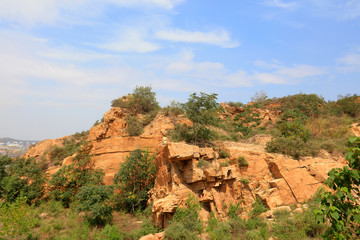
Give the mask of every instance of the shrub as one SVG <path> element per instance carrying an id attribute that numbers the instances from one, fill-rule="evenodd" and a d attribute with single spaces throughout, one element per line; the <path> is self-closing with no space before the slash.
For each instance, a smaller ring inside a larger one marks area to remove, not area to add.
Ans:
<path id="1" fill-rule="evenodd" d="M 219 154 L 220 158 L 228 158 L 230 155 L 228 152 L 221 148 L 220 147 Z"/>
<path id="2" fill-rule="evenodd" d="M 217 103 L 217 94 L 208 94 L 201 92 L 198 97 L 197 93 L 191 94 L 187 102 L 183 105 L 187 117 L 191 120 L 193 124 L 192 128 L 193 134 L 193 141 L 196 145 L 199 141 L 209 141 L 211 138 L 211 131 L 206 127 L 209 125 L 216 125 L 219 121 L 217 114 L 219 107 L 219 103 Z"/>
<path id="3" fill-rule="evenodd" d="M 239 167 L 248 167 L 248 163 L 246 159 L 244 158 L 246 157 L 241 156 L 239 157 L 237 158 L 239 159 L 237 159 Z"/>
<path id="4" fill-rule="evenodd" d="M 206 231 L 209 235 L 212 240 L 230 240 L 232 239 L 231 234 L 231 230 L 232 230 L 231 226 L 228 222 L 224 221 L 219 221 L 215 218 L 213 214 L 212 214 L 207 227 Z"/>
<path id="5" fill-rule="evenodd" d="M 36 218 L 33 215 L 32 209 L 27 204 L 27 199 L 23 196 L 19 196 L 13 203 L 9 203 L 1 204 L 0 202 L 0 236 L 10 239 L 21 239 L 25 237 L 25 235 L 31 235 L 30 229 L 35 226 L 37 222 Z"/>
<path id="6" fill-rule="evenodd" d="M 321 201 L 321 209 L 316 211 L 319 220 L 323 222 L 329 221 L 331 225 L 324 235 L 325 239 L 358 239 L 360 236 L 360 204 L 358 200 L 360 193 L 359 187 L 360 183 L 360 166 L 359 162 L 360 156 L 360 137 L 354 137 L 349 140 L 350 148 L 345 157 L 348 162 L 348 166 L 346 166 L 341 169 L 333 169 L 328 173 L 329 177 L 325 182 L 333 191 L 323 193 Z"/>
<path id="7" fill-rule="evenodd" d="M 257 198 L 253 204 L 252 207 L 253 207 L 250 213 L 250 217 L 254 217 L 258 216 L 262 213 L 266 211 L 267 211 L 267 209 L 262 201 L 258 198 Z"/>
<path id="8" fill-rule="evenodd" d="M 34 203 L 38 204 L 40 200 L 43 196 L 45 191 L 45 186 L 47 175 L 44 169 L 41 168 L 34 158 L 30 158 L 26 159 L 22 158 L 15 160 L 5 157 L 3 157 L 0 164 L 0 174 L 3 176 L 0 176 L 0 196 L 4 199 L 9 202 L 15 201 L 20 195 L 22 193 L 29 203 Z"/>
<path id="9" fill-rule="evenodd" d="M 113 194 L 113 190 L 112 186 L 107 186 L 101 185 L 99 186 L 84 186 L 80 188 L 78 193 L 76 196 L 76 200 L 78 200 L 79 204 L 78 210 L 86 212 L 86 218 L 90 224 L 95 225 L 104 225 L 112 221 L 112 213 L 113 209 L 110 204 L 109 200 Z"/>
<path id="10" fill-rule="evenodd" d="M 242 183 L 246 185 L 250 183 L 250 180 L 247 178 L 241 178 L 240 180 Z"/>
<path id="11" fill-rule="evenodd" d="M 339 95 L 339 98 L 337 102 L 336 102 L 341 108 L 342 112 L 348 115 L 353 118 L 359 116 L 360 108 L 360 96 L 355 94 L 351 96 L 350 94 L 344 95 L 346 96 Z"/>
<path id="12" fill-rule="evenodd" d="M 123 206 L 126 210 L 133 213 L 137 210 L 141 210 L 145 209 L 148 198 L 147 194 L 149 190 L 153 188 L 155 179 L 156 169 L 154 162 L 153 163 L 154 156 L 151 156 L 148 149 L 144 150 L 136 149 L 129 154 L 121 165 L 119 171 L 115 174 L 114 179 L 114 183 L 120 188 L 121 192 L 119 198 L 119 204 Z"/>
<path id="13" fill-rule="evenodd" d="M 199 218 L 200 206 L 195 197 L 189 194 L 187 201 L 187 207 L 179 208 L 176 209 L 176 212 L 173 217 L 169 226 L 165 230 L 165 239 L 173 239 L 171 240 L 180 239 L 199 239 L 197 236 L 202 232 L 203 226 L 201 221 Z"/>
<path id="14" fill-rule="evenodd" d="M 53 197 L 56 201 L 61 201 L 65 207 L 69 207 L 69 205 L 74 199 L 74 197 L 78 192 L 81 187 L 89 185 L 99 185 L 103 184 L 103 179 L 104 174 L 103 170 L 99 170 L 93 169 L 93 163 L 91 162 L 91 158 L 90 153 L 92 146 L 90 143 L 87 143 L 79 152 L 73 160 L 72 164 L 61 167 L 58 172 L 53 175 L 49 182 L 49 195 Z"/>
<path id="15" fill-rule="evenodd" d="M 124 96 L 120 98 L 112 100 L 112 102 L 111 106 L 114 107 L 119 107 L 131 109 L 136 113 L 148 113 L 155 110 L 160 108 L 159 107 L 158 103 L 156 100 L 156 93 L 152 92 L 152 88 L 149 86 L 143 87 L 145 86 L 136 86 L 135 90 L 134 88 L 132 95 Z"/>
<path id="16" fill-rule="evenodd" d="M 220 162 L 220 167 L 228 167 L 230 164 L 231 163 L 230 160 L 227 159 L 227 160 Z"/>
<path id="17" fill-rule="evenodd" d="M 197 164 L 197 167 L 200 168 L 205 168 L 209 167 L 210 163 L 207 161 L 203 159 L 200 159 Z"/>
<path id="18" fill-rule="evenodd" d="M 306 143 L 299 137 L 277 137 L 279 138 L 274 138 L 269 142 L 266 144 L 266 148 L 265 148 L 267 152 L 277 153 L 281 153 L 293 157 L 294 159 L 298 159 L 303 156 L 310 156 L 310 155 L 314 156 L 318 153 L 319 149 L 310 142 L 306 142 Z"/>
<path id="19" fill-rule="evenodd" d="M 240 203 L 238 203 L 234 205 L 232 204 L 231 203 L 228 209 L 228 216 L 232 219 L 238 218 L 239 213 L 243 210 L 242 209 L 240 206 Z"/>
<path id="20" fill-rule="evenodd" d="M 62 141 L 63 146 L 53 145 L 52 148 L 49 153 L 51 160 L 54 164 L 55 165 L 61 165 L 63 160 L 67 157 L 72 155 L 78 151 L 86 142 L 84 141 L 87 139 L 88 135 L 88 131 L 82 131 L 84 132 L 74 134 L 68 138 L 64 138 L 63 143 Z"/>
<path id="21" fill-rule="evenodd" d="M 283 111 L 284 112 L 291 109 L 302 112 L 306 117 L 316 116 L 320 115 L 321 111 L 321 106 L 325 105 L 325 100 L 321 97 L 320 97 L 315 94 L 305 94 L 301 93 L 299 94 L 291 95 L 284 97 L 280 98 L 276 100 L 280 105 L 279 109 Z"/>
<path id="22" fill-rule="evenodd" d="M 309 130 L 304 127 L 301 121 L 297 120 L 294 120 L 290 122 L 288 121 L 282 121 L 279 125 L 279 127 L 278 127 L 283 137 L 297 137 L 301 138 L 304 142 L 308 141 L 311 137 Z"/>
<path id="23" fill-rule="evenodd" d="M 163 109 L 165 116 L 177 116 L 184 113 L 183 107 L 181 103 L 175 101 L 171 101 L 170 105 L 169 105 Z"/>
<path id="24" fill-rule="evenodd" d="M 123 240 L 126 239 L 122 236 L 125 234 L 122 234 L 119 230 L 117 226 L 113 225 L 111 225 L 107 224 L 103 229 L 101 232 L 101 239 L 112 240 Z"/>
<path id="25" fill-rule="evenodd" d="M 136 117 L 131 115 L 127 115 L 125 119 L 125 120 L 127 124 L 126 128 L 126 132 L 131 136 L 140 136 L 143 132 L 143 124 L 139 121 L 138 121 Z"/>

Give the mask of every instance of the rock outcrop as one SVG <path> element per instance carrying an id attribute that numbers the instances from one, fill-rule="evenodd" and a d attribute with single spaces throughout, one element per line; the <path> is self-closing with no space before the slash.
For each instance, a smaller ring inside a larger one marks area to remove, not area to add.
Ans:
<path id="1" fill-rule="evenodd" d="M 104 114 L 104 121 L 90 130 L 88 140 L 92 142 L 93 148 L 92 152 L 93 156 L 92 159 L 95 165 L 95 168 L 104 169 L 105 173 L 104 182 L 107 184 L 111 184 L 114 176 L 121 164 L 129 154 L 132 151 L 138 148 L 143 149 L 147 149 L 152 153 L 156 153 L 160 143 L 164 142 L 164 138 L 167 131 L 174 128 L 171 120 L 163 115 L 159 114 L 156 117 L 149 125 L 145 127 L 143 134 L 139 136 L 128 136 L 125 130 L 127 125 L 125 118 L 127 113 L 120 108 L 114 106 L 111 110 Z"/>
<path id="2" fill-rule="evenodd" d="M 198 147 L 181 143 L 170 143 L 160 149 L 156 158 L 157 172 L 154 189 L 150 191 L 154 222 L 159 227 L 166 227 L 177 207 L 185 205 L 189 194 L 195 195 L 202 204 L 201 216 L 205 220 L 210 216 L 210 212 L 214 212 L 219 218 L 225 218 L 228 212 L 228 207 L 232 204 L 240 203 L 245 209 L 249 209 L 256 198 L 260 198 L 271 210 L 279 207 L 303 202 L 309 199 L 325 181 L 328 171 L 335 167 L 343 167 L 342 163 L 330 159 L 316 158 L 306 158 L 300 161 L 278 154 L 270 154 L 265 152 L 263 146 L 241 143 L 223 142 L 217 144 L 229 153 L 229 157 L 225 159 L 220 158 L 216 149 Z M 247 166 L 238 165 L 238 157 L 246 158 Z"/>

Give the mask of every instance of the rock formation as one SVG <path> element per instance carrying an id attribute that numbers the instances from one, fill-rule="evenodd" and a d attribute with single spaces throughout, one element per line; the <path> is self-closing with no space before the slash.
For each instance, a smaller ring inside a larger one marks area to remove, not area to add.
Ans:
<path id="1" fill-rule="evenodd" d="M 342 167 L 344 160 L 338 161 L 329 157 L 325 158 L 305 158 L 297 160 L 278 154 L 270 154 L 265 152 L 264 145 L 271 140 L 271 136 L 264 135 L 253 137 L 249 143 L 223 142 L 216 142 L 214 148 L 201 148 L 183 143 L 168 142 L 166 135 L 168 131 L 174 128 L 174 121 L 169 117 L 159 113 L 152 122 L 145 127 L 143 134 L 136 137 L 128 136 L 125 129 L 127 125 L 125 118 L 128 113 L 120 108 L 114 107 L 104 115 L 104 121 L 90 129 L 88 141 L 92 142 L 92 159 L 96 168 L 105 170 L 104 183 L 111 184 L 114 175 L 130 152 L 138 148 L 148 148 L 150 152 L 156 153 L 155 163 L 157 167 L 157 173 L 154 188 L 149 192 L 153 215 L 155 224 L 159 227 L 166 227 L 177 207 L 184 205 L 190 193 L 195 195 L 202 204 L 201 217 L 206 221 L 212 211 L 220 218 L 225 218 L 230 205 L 240 203 L 244 209 L 249 209 L 257 197 L 261 199 L 270 209 L 293 204 L 301 203 L 309 199 L 324 182 L 330 169 L 336 167 Z M 62 139 L 44 141 L 28 151 L 26 157 L 39 157 L 53 145 L 62 143 Z M 262 121 L 275 121 L 277 114 L 271 110 L 261 110 L 260 115 Z M 242 109 L 233 109 L 225 106 L 226 114 L 234 115 Z M 73 157 L 69 157 L 63 161 L 63 165 L 70 163 Z M 221 157 L 221 149 L 228 153 L 229 157 Z M 185 123 L 189 121 L 182 118 L 175 121 Z M 239 158 L 246 160 L 247 164 L 239 163 Z M 58 169 L 50 169 L 49 173 L 54 174 Z M 353 130 L 359 127 L 354 125 Z"/>
<path id="2" fill-rule="evenodd" d="M 157 173 L 154 188 L 150 191 L 154 222 L 159 227 L 166 227 L 177 207 L 184 205 L 189 194 L 196 195 L 202 205 L 201 215 L 205 221 L 210 215 L 211 210 L 221 218 L 225 218 L 228 212 L 228 207 L 232 204 L 240 203 L 245 209 L 249 209 L 256 198 L 260 198 L 271 210 L 281 206 L 302 203 L 310 198 L 324 182 L 327 177 L 327 173 L 331 168 L 344 166 L 343 164 L 331 159 L 315 158 L 306 158 L 300 161 L 278 154 L 270 154 L 265 152 L 263 146 L 243 143 L 222 142 L 217 145 L 229 153 L 229 157 L 225 159 L 220 158 L 216 149 L 208 148 L 202 148 L 182 143 L 170 143 L 160 149 L 156 158 Z M 241 166 L 238 162 L 239 157 L 244 157 L 249 165 Z"/>

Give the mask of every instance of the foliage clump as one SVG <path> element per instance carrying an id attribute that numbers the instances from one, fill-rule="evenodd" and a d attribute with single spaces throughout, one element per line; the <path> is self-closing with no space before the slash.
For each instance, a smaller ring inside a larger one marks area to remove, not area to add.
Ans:
<path id="1" fill-rule="evenodd" d="M 86 212 L 86 218 L 90 224 L 95 225 L 101 225 L 103 226 L 108 223 L 112 222 L 112 216 L 113 208 L 111 204 L 110 200 L 113 194 L 113 186 L 97 185 L 87 185 L 89 186 L 84 186 L 80 188 L 78 194 L 76 195 L 76 199 L 79 203 L 78 210 Z"/>
<path id="2" fill-rule="evenodd" d="M 322 195 L 321 204 L 321 210 L 317 211 L 319 221 L 329 221 L 331 225 L 327 230 L 324 236 L 324 239 L 358 239 L 360 236 L 360 205 L 359 201 L 360 191 L 359 187 L 360 183 L 360 137 L 354 137 L 349 140 L 350 147 L 345 157 L 348 162 L 348 166 L 346 166 L 341 169 L 332 169 L 328 174 L 329 176 L 325 183 L 334 191 L 330 192 L 326 192 Z"/>
<path id="3" fill-rule="evenodd" d="M 12 202 L 16 200 L 21 194 L 27 199 L 28 203 L 38 203 L 40 199 L 44 196 L 45 192 L 45 186 L 47 178 L 47 174 L 45 173 L 45 169 L 41 168 L 34 158 L 27 158 L 29 159 L 22 158 L 15 160 L 9 157 L 5 156 L 0 156 L 0 198 L 1 198 L 8 202 Z"/>
<path id="4" fill-rule="evenodd" d="M 73 160 L 71 164 L 63 166 L 53 175 L 49 182 L 49 195 L 53 197 L 57 201 L 61 201 L 65 207 L 69 207 L 70 203 L 74 200 L 74 196 L 78 193 L 79 189 L 84 186 L 95 185 L 102 185 L 103 181 L 104 171 L 102 170 L 94 169 L 90 153 L 92 146 L 90 143 L 87 143 L 78 153 Z"/>
<path id="5" fill-rule="evenodd" d="M 28 200 L 22 194 L 13 202 L 4 203 L 0 203 L 0 238 L 9 239 L 20 239 L 31 236 L 31 231 L 30 233 L 31 228 L 35 226 L 37 222 L 37 220 L 34 216 L 32 209 L 27 203 Z"/>
<path id="6" fill-rule="evenodd" d="M 183 105 L 186 115 L 192 122 L 192 127 L 188 127 L 191 133 L 191 141 L 196 144 L 203 142 L 207 142 L 212 139 L 211 130 L 207 127 L 210 125 L 216 125 L 219 121 L 219 117 L 218 119 L 217 113 L 219 109 L 219 104 L 217 101 L 217 94 L 209 94 L 200 92 L 200 94 L 194 93 L 190 95 L 187 102 Z"/>
<path id="7" fill-rule="evenodd" d="M 159 109 L 159 105 L 156 99 L 156 93 L 152 91 L 152 90 L 151 86 L 136 86 L 136 87 L 133 91 L 133 93 L 123 97 L 116 99 L 113 100 L 111 106 L 114 107 L 120 107 L 130 109 L 136 113 L 146 114 Z"/>
<path id="8" fill-rule="evenodd" d="M 133 213 L 137 210 L 145 210 L 148 198 L 148 191 L 153 188 L 154 184 L 156 171 L 156 167 L 154 163 L 154 156 L 150 154 L 149 150 L 144 150 L 136 149 L 129 154 L 121 165 L 119 171 L 115 174 L 114 179 L 114 183 L 117 185 L 121 192 L 118 200 L 120 205 L 128 211 Z"/>
<path id="9" fill-rule="evenodd" d="M 187 201 L 186 207 L 177 208 L 176 212 L 173 217 L 169 226 L 165 230 L 165 239 L 174 240 L 179 240 L 183 239 L 190 240 L 194 240 L 201 239 L 197 236 L 202 232 L 203 228 L 203 224 L 199 218 L 199 214 L 201 207 L 197 200 L 193 195 L 189 195 Z"/>
<path id="10" fill-rule="evenodd" d="M 63 139 L 62 146 L 54 145 L 48 154 L 49 154 L 51 161 L 55 165 L 61 165 L 63 160 L 67 157 L 72 155 L 78 151 L 86 142 L 87 137 L 89 132 L 88 131 L 84 131 L 80 133 L 77 133 L 67 138 L 67 137 Z"/>

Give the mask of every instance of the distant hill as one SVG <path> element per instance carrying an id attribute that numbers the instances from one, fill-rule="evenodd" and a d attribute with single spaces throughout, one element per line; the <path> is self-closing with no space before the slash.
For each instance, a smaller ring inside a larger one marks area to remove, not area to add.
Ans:
<path id="1" fill-rule="evenodd" d="M 7 137 L 3 138 L 0 138 L 0 142 L 5 142 L 3 143 L 12 142 L 16 142 L 14 141 L 19 142 L 38 142 L 38 140 L 19 140 Z"/>

